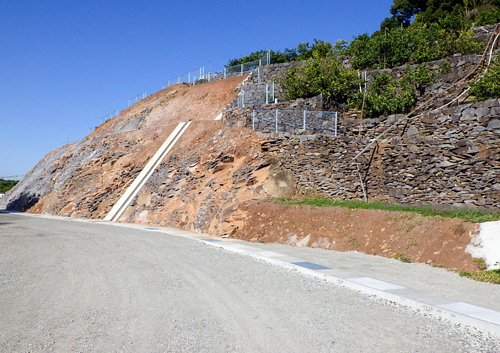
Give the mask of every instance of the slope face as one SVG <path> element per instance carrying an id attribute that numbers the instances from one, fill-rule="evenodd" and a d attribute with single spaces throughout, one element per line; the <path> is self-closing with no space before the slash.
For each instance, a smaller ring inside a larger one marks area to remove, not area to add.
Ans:
<path id="1" fill-rule="evenodd" d="M 214 119 L 220 112 L 236 95 L 235 89 L 245 78 L 244 76 L 195 86 L 181 84 L 171 86 L 147 98 L 126 110 L 117 117 L 100 126 L 89 136 L 81 141 L 64 146 L 50 153 L 39 162 L 13 190 L 0 201 L 0 208 L 75 217 L 104 218 L 113 205 L 171 132 L 179 121 L 194 121 L 204 119 Z"/>

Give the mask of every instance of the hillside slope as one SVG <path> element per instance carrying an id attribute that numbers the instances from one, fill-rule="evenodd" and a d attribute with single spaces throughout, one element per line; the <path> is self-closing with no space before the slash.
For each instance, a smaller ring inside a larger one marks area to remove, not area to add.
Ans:
<path id="1" fill-rule="evenodd" d="M 44 157 L 0 203 L 0 208 L 38 213 L 45 213 L 66 216 L 94 218 L 103 218 L 167 137 L 180 121 L 199 121 L 203 119 L 214 119 L 229 102 L 233 100 L 236 94 L 235 89 L 246 77 L 238 77 L 231 79 L 195 86 L 184 84 L 173 85 L 150 96 L 124 111 L 117 117 L 98 127 L 93 133 L 83 140 L 60 147 Z"/>
<path id="2" fill-rule="evenodd" d="M 277 242 L 298 246 L 310 246 L 343 251 L 356 250 L 388 257 L 402 254 L 411 260 L 466 270 L 474 270 L 478 267 L 466 249 L 478 229 L 477 225 L 455 219 L 427 218 L 417 215 L 393 212 L 288 206 L 265 202 L 282 196 L 315 195 L 358 198 L 362 197 L 362 190 L 352 157 L 367 145 L 370 136 L 394 123 L 391 117 L 375 122 L 365 120 L 365 136 L 359 136 L 359 128 L 345 117 L 338 129 L 346 135 L 336 139 L 325 136 L 274 136 L 255 132 L 248 128 L 248 121 L 232 122 L 214 120 L 230 102 L 234 101 L 240 84 L 245 80 L 244 76 L 194 86 L 185 84 L 173 85 L 141 101 L 98 128 L 84 140 L 60 147 L 43 158 L 7 196 L 0 201 L 0 208 L 64 216 L 103 219 L 179 122 L 192 121 L 190 127 L 154 172 L 119 221 L 174 227 L 256 241 Z M 382 148 L 394 148 L 391 158 L 383 157 L 394 170 L 403 173 L 403 192 L 394 193 L 398 188 L 391 185 L 400 176 L 380 173 L 379 187 L 371 174 L 367 181 L 369 195 L 402 202 L 412 184 L 408 180 L 411 176 L 396 164 L 408 161 L 405 152 L 408 147 L 417 156 L 419 151 L 411 145 L 423 146 L 433 139 L 430 152 L 420 146 L 430 171 L 432 163 L 442 163 L 440 154 L 463 147 L 461 141 L 454 142 L 458 147 L 440 142 L 441 136 L 405 134 L 406 126 L 401 127 L 404 135 L 397 139 L 400 127 L 396 127 Z M 452 170 L 453 175 L 465 175 L 469 164 L 481 175 L 484 157 L 496 164 L 498 146 L 491 146 L 488 156 L 471 157 L 468 146 L 463 153 L 474 162 Z M 439 182 L 434 189 L 420 191 L 420 195 L 450 197 L 437 191 L 447 183 Z M 472 128 L 478 124 L 488 125 L 493 116 L 485 120 L 480 118 L 465 121 Z M 365 150 L 363 157 L 367 162 L 378 158 L 378 150 Z M 481 139 L 495 139 L 496 131 L 483 129 Z M 497 196 L 496 191 L 487 191 L 492 203 Z M 446 124 L 460 123 L 464 128 L 464 122 L 449 118 Z M 457 198 L 472 197 L 457 189 Z M 238 109 L 249 115 L 252 109 L 247 107 Z M 450 128 L 442 126 L 441 130 L 427 129 L 437 133 Z M 245 87 L 258 85 L 247 82 Z M 439 121 L 426 119 L 431 124 Z M 416 157 L 411 162 L 419 165 Z M 381 168 L 376 164 L 373 171 Z"/>

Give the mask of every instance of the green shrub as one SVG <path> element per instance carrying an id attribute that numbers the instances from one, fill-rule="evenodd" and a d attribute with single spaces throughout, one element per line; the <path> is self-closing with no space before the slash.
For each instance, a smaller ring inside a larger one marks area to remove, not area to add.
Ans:
<path id="1" fill-rule="evenodd" d="M 19 181 L 0 179 L 0 193 L 4 193 L 8 191 L 14 187 L 18 182 Z"/>
<path id="2" fill-rule="evenodd" d="M 500 64 L 497 60 L 491 64 L 487 71 L 483 76 L 473 83 L 471 85 L 471 89 L 470 93 L 476 101 L 482 101 L 495 98 L 500 98 Z"/>
<path id="3" fill-rule="evenodd" d="M 299 67 L 293 68 L 286 73 L 283 83 L 283 87 L 285 91 L 284 99 L 289 99 L 306 98 L 315 96 L 322 94 L 335 100 L 340 103 L 347 102 L 348 97 L 356 91 L 360 82 L 359 78 L 356 71 L 344 68 L 338 60 L 316 57 L 307 61 L 305 67 Z"/>
<path id="4" fill-rule="evenodd" d="M 375 75 L 372 82 L 368 87 L 365 93 L 358 91 L 351 96 L 349 100 L 349 106 L 359 110 L 363 109 L 363 113 L 364 117 L 371 118 L 378 117 L 381 115 L 386 115 L 402 113 L 408 113 L 416 103 L 416 92 L 415 87 L 411 85 L 409 80 L 405 78 L 398 81 L 392 78 L 390 74 L 384 72 L 379 75 Z"/>
<path id="5" fill-rule="evenodd" d="M 473 19 L 476 23 L 477 26 L 481 26 L 498 23 L 500 22 L 500 10 L 497 5 L 491 5 L 487 4 L 482 6 L 477 9 Z"/>
<path id="6" fill-rule="evenodd" d="M 357 69 L 384 68 L 399 66 L 409 63 L 422 63 L 443 58 L 456 53 L 468 54 L 478 52 L 482 45 L 475 39 L 472 31 L 463 29 L 455 30 L 443 29 L 438 23 L 428 24 L 415 22 L 406 28 L 395 28 L 376 32 L 371 36 L 363 34 L 355 38 L 348 47 L 347 53 L 352 59 L 353 67 Z"/>

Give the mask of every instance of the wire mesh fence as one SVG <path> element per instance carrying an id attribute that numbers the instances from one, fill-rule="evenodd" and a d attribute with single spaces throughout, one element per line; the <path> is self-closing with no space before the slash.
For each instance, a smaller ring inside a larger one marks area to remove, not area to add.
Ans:
<path id="1" fill-rule="evenodd" d="M 163 89 L 175 83 L 192 83 L 197 84 L 206 82 L 210 82 L 214 80 L 227 79 L 225 78 L 242 75 L 246 72 L 254 70 L 261 66 L 270 65 L 270 51 L 267 54 L 258 60 L 232 66 L 227 66 L 221 71 L 212 71 L 209 69 L 207 73 L 204 66 L 197 69 L 193 70 L 185 74 L 181 75 L 169 80 L 163 84 Z"/>
<path id="2" fill-rule="evenodd" d="M 250 89 L 246 90 L 245 89 L 241 90 L 238 96 L 237 106 L 241 108 L 243 107 L 258 106 L 265 104 L 271 103 L 275 103 L 276 99 L 275 90 L 275 82 L 266 82 L 268 83 L 252 86 Z"/>
<path id="3" fill-rule="evenodd" d="M 129 107 L 134 104 L 146 98 L 146 92 L 144 92 L 136 96 L 129 99 L 128 101 L 128 105 Z"/>
<path id="4" fill-rule="evenodd" d="M 312 134 L 320 134 L 337 136 L 338 115 L 337 112 L 315 111 L 302 111 L 280 110 L 253 110 L 252 115 L 252 129 L 256 131 L 269 132 L 294 133 L 304 132 Z"/>
<path id="5" fill-rule="evenodd" d="M 118 109 L 114 111 L 101 118 L 100 123 L 101 124 L 102 124 L 119 115 L 120 113 L 120 111 Z"/>
<path id="6" fill-rule="evenodd" d="M 205 73 L 205 68 L 204 66 L 197 69 L 191 71 L 182 75 L 176 77 L 169 80 L 165 83 L 163 85 L 163 89 L 173 84 L 178 83 L 194 83 L 198 81 L 208 79 L 206 78 L 210 77 L 210 73 Z M 213 73 L 211 76 L 214 77 Z"/>

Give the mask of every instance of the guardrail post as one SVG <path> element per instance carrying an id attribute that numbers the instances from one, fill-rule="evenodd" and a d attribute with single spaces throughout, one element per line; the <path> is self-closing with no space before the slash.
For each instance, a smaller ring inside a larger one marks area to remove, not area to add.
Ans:
<path id="1" fill-rule="evenodd" d="M 335 123 L 334 132 L 334 136 L 337 137 L 337 130 L 338 118 L 338 114 L 336 111 L 334 117 Z"/>
<path id="2" fill-rule="evenodd" d="M 304 110 L 303 113 L 303 129 L 305 132 L 306 128 L 306 110 Z"/>
<path id="3" fill-rule="evenodd" d="M 278 118 L 279 110 L 276 110 L 275 123 L 275 132 L 278 133 Z"/>

